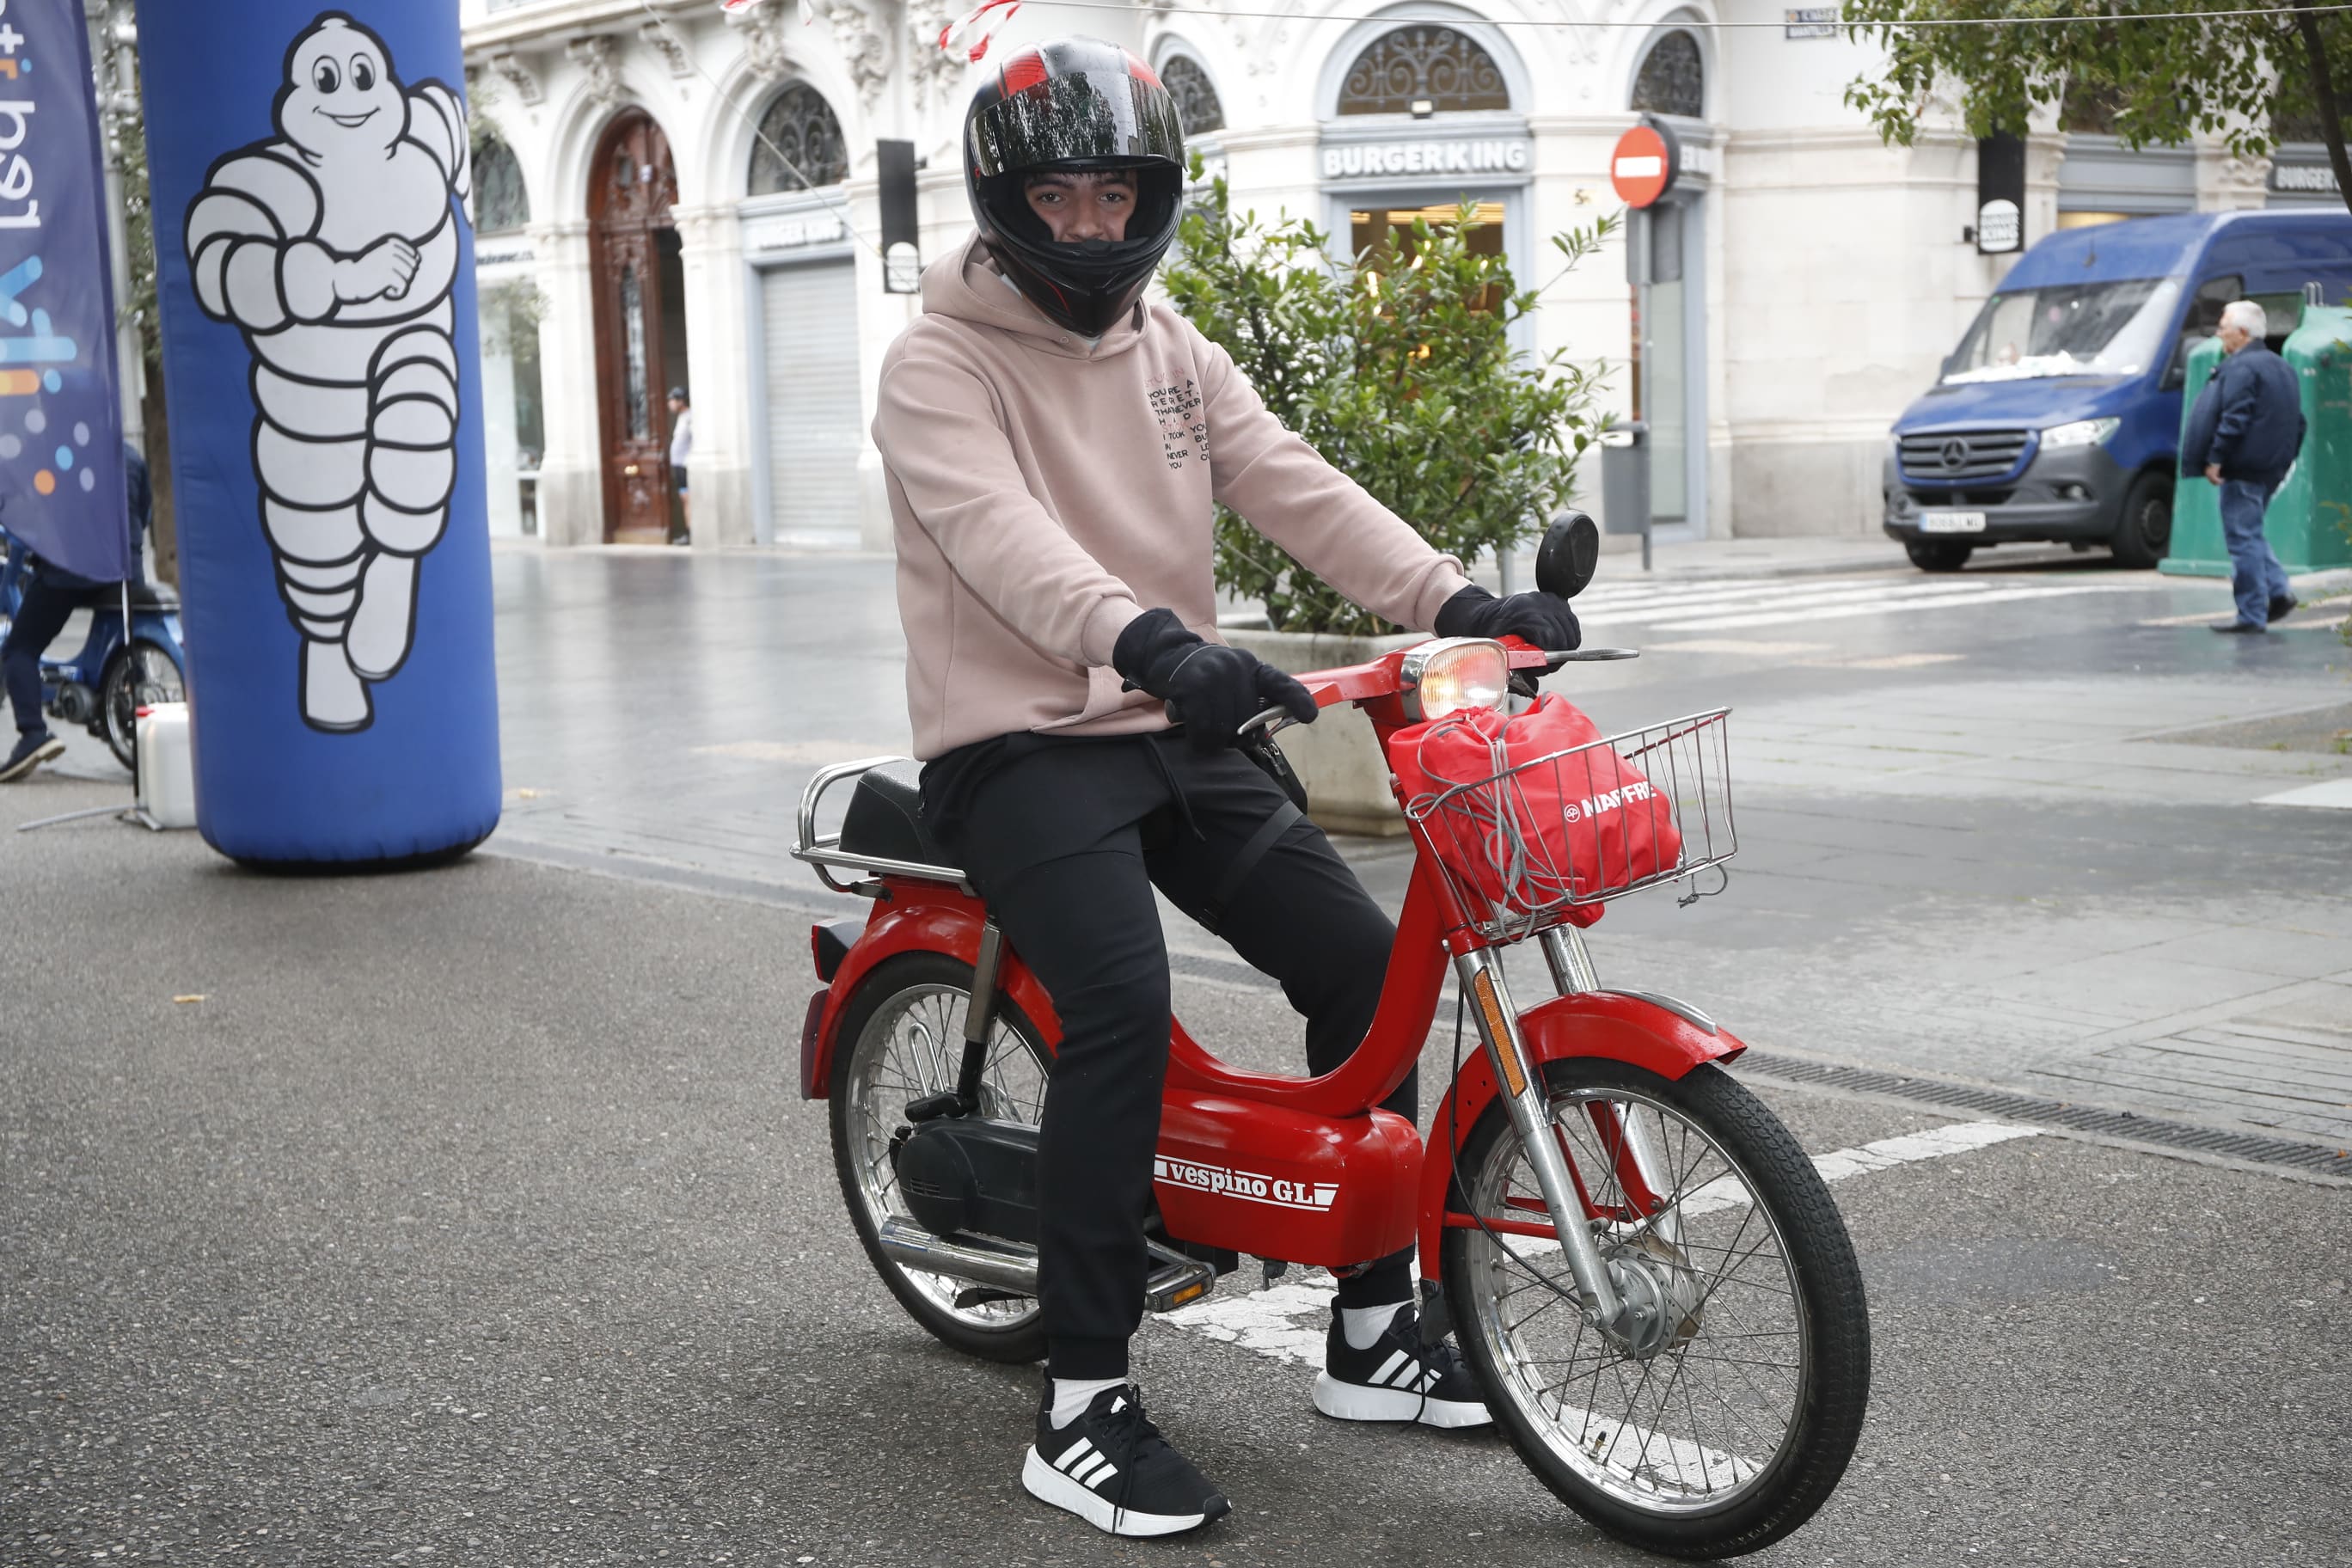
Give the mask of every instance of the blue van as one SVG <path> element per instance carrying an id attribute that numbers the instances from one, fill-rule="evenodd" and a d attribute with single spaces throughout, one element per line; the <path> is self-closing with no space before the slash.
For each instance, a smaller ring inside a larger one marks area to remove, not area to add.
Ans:
<path id="1" fill-rule="evenodd" d="M 2320 211 L 2190 213 L 2052 233 L 2020 258 L 1944 363 L 1938 384 L 1906 408 L 1895 424 L 1885 469 L 1885 529 L 1924 571 L 1957 572 L 1978 547 L 2024 541 L 2107 546 L 2125 565 L 2152 567 L 2168 549 L 2187 351 L 2217 329 L 2223 306 L 2243 297 L 2263 304 L 2273 349 L 2298 325 L 2307 282 L 2321 283 L 2331 303 L 2352 294 L 2352 213 Z"/>

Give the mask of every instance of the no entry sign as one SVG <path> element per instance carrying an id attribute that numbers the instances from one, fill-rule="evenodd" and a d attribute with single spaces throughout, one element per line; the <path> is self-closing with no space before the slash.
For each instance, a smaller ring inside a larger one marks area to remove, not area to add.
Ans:
<path id="1" fill-rule="evenodd" d="M 1672 187 L 1680 164 L 1678 143 L 1670 130 L 1648 121 L 1631 128 L 1622 135 L 1611 154 L 1611 179 L 1617 195 L 1630 206 L 1638 209 L 1652 205 Z"/>

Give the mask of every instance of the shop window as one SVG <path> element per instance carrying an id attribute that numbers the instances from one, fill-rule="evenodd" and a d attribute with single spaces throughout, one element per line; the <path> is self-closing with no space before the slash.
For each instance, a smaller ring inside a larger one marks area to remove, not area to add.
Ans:
<path id="1" fill-rule="evenodd" d="M 839 121 L 821 94 L 803 82 L 787 86 L 762 115 L 751 166 L 750 195 L 772 195 L 839 184 L 848 174 L 848 156 Z"/>
<path id="2" fill-rule="evenodd" d="M 527 226 L 530 217 L 528 195 L 520 162 L 510 148 L 494 131 L 478 132 L 472 146 L 472 172 L 476 207 L 476 231 L 485 235 L 518 231 Z"/>
<path id="3" fill-rule="evenodd" d="M 1631 106 L 1636 111 L 1697 119 L 1705 119 L 1705 76 L 1703 61 L 1697 42 L 1689 32 L 1678 29 L 1665 33 L 1656 41 L 1644 59 L 1635 79 Z"/>
<path id="4" fill-rule="evenodd" d="M 1472 38 L 1446 26 L 1416 26 L 1398 28 L 1373 42 L 1352 63 L 1343 81 L 1338 106 L 1340 116 L 1507 110 L 1511 107 L 1507 86 L 1494 58 Z"/>
<path id="5" fill-rule="evenodd" d="M 1413 226 L 1416 220 L 1426 221 L 1433 230 L 1452 228 L 1461 216 L 1458 204 L 1448 202 L 1413 209 L 1379 208 L 1350 211 L 1350 253 L 1365 261 L 1365 272 L 1381 276 L 1391 257 L 1381 249 L 1384 240 L 1393 239 L 1393 265 L 1412 267 L 1418 249 Z M 1500 202 L 1486 202 L 1476 205 L 1473 226 L 1465 237 L 1468 250 L 1474 255 L 1500 258 L 1503 253 L 1505 207 Z M 1498 287 L 1489 286 L 1473 304 L 1474 310 L 1491 310 L 1501 304 Z M 1381 285 L 1375 281 L 1367 285 L 1377 289 Z"/>
<path id="6" fill-rule="evenodd" d="M 1160 69 L 1160 79 L 1174 100 L 1181 130 L 1187 138 L 1223 129 L 1224 121 L 1221 101 L 1205 70 L 1189 56 L 1172 55 Z"/>

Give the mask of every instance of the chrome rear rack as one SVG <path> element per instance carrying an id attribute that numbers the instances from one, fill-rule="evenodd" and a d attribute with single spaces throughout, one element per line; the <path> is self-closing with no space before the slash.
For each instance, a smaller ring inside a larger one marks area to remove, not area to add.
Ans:
<path id="1" fill-rule="evenodd" d="M 822 835 L 816 831 L 816 816 L 821 797 L 835 784 L 887 763 L 913 761 L 901 756 L 883 755 L 832 765 L 820 770 L 806 786 L 800 803 L 793 858 L 813 867 L 828 889 L 867 898 L 879 896 L 882 888 L 873 876 L 898 876 L 949 883 L 973 891 L 961 868 L 864 855 L 841 849 L 838 832 Z M 872 873 L 866 879 L 845 882 L 835 878 L 835 868 Z"/>

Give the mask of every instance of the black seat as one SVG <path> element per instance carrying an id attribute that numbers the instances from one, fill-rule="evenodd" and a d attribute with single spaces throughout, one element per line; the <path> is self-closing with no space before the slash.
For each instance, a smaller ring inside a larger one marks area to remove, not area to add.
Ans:
<path id="1" fill-rule="evenodd" d="M 918 784 L 871 769 L 859 777 L 843 820 L 838 847 L 847 854 L 952 868 L 954 862 L 932 839 L 921 821 Z"/>
<path id="2" fill-rule="evenodd" d="M 181 606 L 176 592 L 168 586 L 142 581 L 129 584 L 129 605 L 133 611 L 173 612 Z"/>

